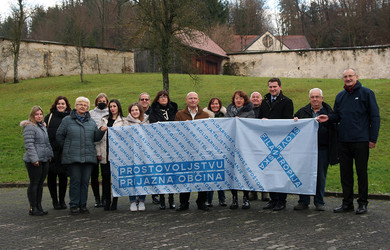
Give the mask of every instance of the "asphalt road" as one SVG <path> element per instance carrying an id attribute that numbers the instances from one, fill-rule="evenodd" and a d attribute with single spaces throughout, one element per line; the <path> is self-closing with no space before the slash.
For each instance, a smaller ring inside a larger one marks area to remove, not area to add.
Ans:
<path id="1" fill-rule="evenodd" d="M 47 187 L 44 188 L 43 207 L 50 212 L 45 216 L 28 216 L 27 188 L 0 188 L 0 249 L 29 249 L 33 248 L 56 249 L 74 249 L 78 248 L 99 249 L 253 249 L 390 249 L 390 201 L 380 200 L 370 200 L 368 213 L 360 216 L 352 212 L 341 214 L 332 213 L 332 208 L 341 204 L 341 198 L 325 197 L 327 211 L 322 212 L 314 211 L 313 206 L 308 210 L 294 212 L 293 208 L 299 197 L 289 194 L 287 209 L 279 212 L 267 211 L 262 209 L 266 202 L 252 201 L 250 210 L 231 210 L 227 207 L 220 207 L 216 205 L 207 213 L 196 209 L 195 201 L 197 194 L 192 193 L 190 209 L 183 212 L 171 210 L 160 211 L 157 205 L 152 204 L 149 196 L 146 202 L 146 212 L 130 212 L 128 197 L 119 198 L 118 211 L 105 211 L 101 208 L 94 208 L 91 190 L 88 205 L 91 214 L 71 216 L 68 210 L 53 210 Z M 230 192 L 227 192 L 227 200 L 230 204 Z M 178 204 L 178 194 L 175 199 Z M 239 193 L 240 200 L 243 193 Z"/>

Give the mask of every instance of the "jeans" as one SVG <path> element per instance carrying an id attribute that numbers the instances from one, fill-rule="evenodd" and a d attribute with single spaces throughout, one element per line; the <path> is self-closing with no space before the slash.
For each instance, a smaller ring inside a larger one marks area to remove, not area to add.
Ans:
<path id="1" fill-rule="evenodd" d="M 340 173 L 341 181 L 343 192 L 343 204 L 348 206 L 353 204 L 354 193 L 353 189 L 354 185 L 354 181 L 353 160 L 355 160 L 355 164 L 358 181 L 358 191 L 359 195 L 358 202 L 360 204 L 368 204 L 368 179 L 367 168 L 369 156 L 369 142 L 357 142 L 355 143 L 340 143 L 339 146 L 340 168 Z"/>
<path id="2" fill-rule="evenodd" d="M 26 162 L 25 163 L 28 173 L 30 181 L 27 191 L 27 194 L 29 202 L 31 207 L 36 207 L 41 204 L 43 191 L 43 184 L 48 172 L 49 167 L 49 163 L 47 162 L 39 162 L 39 166 L 35 167 L 32 163 Z"/>
<path id="3" fill-rule="evenodd" d="M 146 197 L 146 195 L 138 195 L 138 199 L 140 202 L 144 202 Z M 137 196 L 129 196 L 129 199 L 131 203 L 134 202 L 136 202 L 137 198 Z"/>
<path id="4" fill-rule="evenodd" d="M 69 189 L 70 207 L 81 207 L 86 205 L 88 196 L 88 191 L 89 181 L 93 167 L 93 163 L 77 163 L 68 165 L 68 172 L 70 179 Z"/>
<path id="5" fill-rule="evenodd" d="M 218 197 L 219 201 L 225 201 L 226 197 L 225 196 L 225 191 L 223 190 L 218 190 Z M 214 191 L 208 191 L 207 194 L 207 202 L 211 204 L 212 203 Z"/>
<path id="6" fill-rule="evenodd" d="M 326 179 L 329 162 L 329 153 L 328 149 L 319 149 L 318 152 L 317 178 L 316 191 L 316 193 L 314 197 L 314 205 L 316 206 L 321 205 L 325 205 L 324 199 L 324 195 L 326 183 Z M 299 199 L 298 203 L 309 205 L 310 203 L 310 196 L 308 195 L 299 195 Z"/>

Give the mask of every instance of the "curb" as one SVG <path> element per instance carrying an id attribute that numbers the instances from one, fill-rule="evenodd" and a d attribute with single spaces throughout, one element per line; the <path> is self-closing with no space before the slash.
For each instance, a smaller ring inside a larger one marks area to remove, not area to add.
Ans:
<path id="1" fill-rule="evenodd" d="M 24 188 L 28 187 L 29 184 L 27 183 L 0 183 L 0 188 Z M 378 200 L 390 200 L 390 195 L 384 194 L 369 194 L 368 197 L 369 199 Z M 341 198 L 343 197 L 342 193 L 338 192 L 325 192 L 325 196 L 328 197 L 334 197 Z M 353 197 L 358 198 L 358 196 L 356 193 Z M 45 181 L 44 186 L 47 186 L 47 184 Z"/>

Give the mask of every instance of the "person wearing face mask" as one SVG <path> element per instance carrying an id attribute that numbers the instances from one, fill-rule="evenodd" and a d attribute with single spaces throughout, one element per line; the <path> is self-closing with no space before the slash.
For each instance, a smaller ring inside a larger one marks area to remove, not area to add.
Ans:
<path id="1" fill-rule="evenodd" d="M 128 111 L 128 115 L 125 120 L 126 120 L 126 125 L 130 125 L 147 124 L 149 123 L 148 116 L 149 115 L 144 114 L 144 112 L 142 106 L 138 103 L 134 103 L 129 106 Z M 145 195 L 141 195 L 137 196 L 133 195 L 135 196 L 129 196 L 130 204 L 130 211 L 134 212 L 137 211 L 145 211 Z M 138 201 L 137 200 L 138 197 Z"/>
<path id="2" fill-rule="evenodd" d="M 30 181 L 27 191 L 27 194 L 30 205 L 29 215 L 37 216 L 48 215 L 47 211 L 43 210 L 41 205 L 43 190 L 43 184 L 48 172 L 49 164 L 50 161 L 53 156 L 53 152 L 50 143 L 46 128 L 43 122 L 43 113 L 42 108 L 38 106 L 34 106 L 31 110 L 28 120 L 23 121 L 19 124 L 23 129 L 23 134 L 26 152 L 23 157 L 28 173 Z"/>
<path id="3" fill-rule="evenodd" d="M 105 93 L 101 93 L 99 94 L 98 94 L 95 100 L 95 107 L 94 109 L 89 111 L 91 117 L 95 122 L 98 126 L 103 116 L 109 115 L 109 111 L 107 106 L 108 102 L 108 98 L 106 94 Z M 104 206 L 104 198 L 103 196 L 101 200 L 100 198 L 99 185 L 99 161 L 101 161 L 97 155 L 98 163 L 93 167 L 91 175 L 91 186 L 94 194 L 95 200 L 95 207 L 100 207 Z"/>
<path id="4" fill-rule="evenodd" d="M 61 164 L 61 160 L 62 150 L 56 139 L 56 132 L 61 123 L 63 118 L 70 114 L 71 108 L 68 99 L 64 96 L 58 96 L 55 100 L 51 107 L 50 112 L 44 119 L 47 129 L 51 146 L 53 150 L 54 155 L 50 163 L 47 181 L 48 188 L 51 196 L 54 209 L 66 209 L 67 207 L 65 202 L 65 198 L 67 186 L 67 182 L 66 167 Z M 57 175 L 58 179 L 59 191 L 57 195 Z"/>
<path id="5" fill-rule="evenodd" d="M 103 138 L 97 145 L 97 154 L 100 159 L 102 179 L 102 187 L 103 195 L 105 202 L 104 211 L 117 210 L 117 205 L 118 197 L 114 197 L 111 204 L 111 177 L 109 155 L 109 143 L 107 133 L 106 131 Z M 114 99 L 109 102 L 109 115 L 103 117 L 98 126 L 99 128 L 105 126 L 110 127 L 114 127 L 125 126 L 126 124 L 123 114 L 120 102 L 116 99 Z"/>
<path id="6" fill-rule="evenodd" d="M 227 110 L 226 117 L 230 117 L 251 118 L 255 118 L 255 114 L 253 110 L 253 104 L 254 103 L 250 102 L 249 98 L 245 92 L 238 90 L 233 94 L 232 99 L 232 103 L 228 105 Z M 238 194 L 237 190 L 231 190 L 232 196 L 232 203 L 230 207 L 230 209 L 237 209 L 238 207 Z M 243 201 L 242 209 L 249 209 L 250 207 L 249 196 L 249 192 L 248 190 L 244 190 Z"/>

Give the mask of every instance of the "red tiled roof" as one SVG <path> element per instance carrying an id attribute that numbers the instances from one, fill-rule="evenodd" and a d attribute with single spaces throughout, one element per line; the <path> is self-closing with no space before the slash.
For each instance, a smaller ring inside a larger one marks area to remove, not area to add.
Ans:
<path id="1" fill-rule="evenodd" d="M 290 35 L 286 36 L 276 36 L 276 38 L 290 49 L 309 49 L 311 48 L 305 36 L 301 35 Z"/>
<path id="2" fill-rule="evenodd" d="M 238 52 L 243 51 L 254 41 L 260 37 L 259 35 L 243 35 L 245 36 L 238 35 L 234 35 L 234 41 L 233 48 L 232 52 Z"/>
<path id="3" fill-rule="evenodd" d="M 183 42 L 193 48 L 209 52 L 223 57 L 227 57 L 227 56 L 226 52 L 209 37 L 205 34 L 203 32 L 197 31 L 193 31 L 194 32 L 193 34 L 195 39 L 188 39 L 187 35 L 182 35 L 183 39 L 182 37 Z"/>

